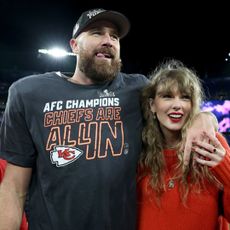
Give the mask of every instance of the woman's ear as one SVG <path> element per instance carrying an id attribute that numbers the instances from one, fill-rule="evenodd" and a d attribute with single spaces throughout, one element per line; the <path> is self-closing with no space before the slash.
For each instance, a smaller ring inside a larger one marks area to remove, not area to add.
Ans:
<path id="1" fill-rule="evenodd" d="M 152 113 L 155 113 L 155 107 L 154 100 L 155 99 L 151 98 L 149 100 L 150 111 L 151 109 Z"/>

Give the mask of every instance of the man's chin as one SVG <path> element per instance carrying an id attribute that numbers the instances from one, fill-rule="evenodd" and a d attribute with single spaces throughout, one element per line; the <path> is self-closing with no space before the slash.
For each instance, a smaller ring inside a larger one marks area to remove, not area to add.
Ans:
<path id="1" fill-rule="evenodd" d="M 96 65 L 102 66 L 106 66 L 106 68 L 110 68 L 112 65 L 112 60 L 111 59 L 99 58 L 101 59 L 97 59 L 95 62 Z"/>

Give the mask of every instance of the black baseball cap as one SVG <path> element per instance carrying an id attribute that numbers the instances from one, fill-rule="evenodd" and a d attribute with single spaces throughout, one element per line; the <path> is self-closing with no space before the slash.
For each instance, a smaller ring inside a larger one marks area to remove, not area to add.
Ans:
<path id="1" fill-rule="evenodd" d="M 128 33 L 130 28 L 130 23 L 127 17 L 123 15 L 123 14 L 116 11 L 112 11 L 103 9 L 101 8 L 97 8 L 99 9 L 93 9 L 83 12 L 74 27 L 73 32 L 73 38 L 75 38 L 89 25 L 97 21 L 102 20 L 109 21 L 114 24 L 117 28 L 118 29 L 119 37 L 121 38 L 125 37 Z"/>

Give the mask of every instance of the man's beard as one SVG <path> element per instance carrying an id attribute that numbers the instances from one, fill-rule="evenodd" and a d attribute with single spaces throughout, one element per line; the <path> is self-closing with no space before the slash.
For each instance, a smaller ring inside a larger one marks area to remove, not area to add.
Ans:
<path id="1" fill-rule="evenodd" d="M 81 47 L 81 51 L 79 55 L 80 57 L 78 65 L 80 70 L 90 79 L 95 83 L 100 82 L 110 81 L 113 80 L 121 69 L 122 64 L 121 59 L 115 59 L 113 58 L 115 55 L 113 51 L 109 48 L 106 47 L 101 49 L 98 51 L 96 51 L 92 54 L 96 54 L 97 52 L 108 53 L 112 58 L 111 57 L 111 61 L 110 65 L 109 62 L 105 61 L 96 60 L 96 58 L 83 49 Z"/>

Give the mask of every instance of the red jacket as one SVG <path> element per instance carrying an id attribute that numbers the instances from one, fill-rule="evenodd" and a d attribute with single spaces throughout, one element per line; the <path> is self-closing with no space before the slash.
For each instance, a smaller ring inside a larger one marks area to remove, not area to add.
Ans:
<path id="1" fill-rule="evenodd" d="M 150 174 L 139 180 L 137 185 L 138 201 L 138 217 L 137 230 L 151 230 L 155 229 L 160 230 L 206 230 L 215 230 L 220 229 L 225 230 L 229 229 L 226 220 L 230 222 L 230 150 L 226 141 L 222 136 L 218 134 L 217 137 L 227 151 L 226 155 L 222 161 L 216 166 L 211 169 L 211 170 L 219 180 L 223 183 L 224 187 L 223 195 L 221 195 L 221 191 L 214 185 L 206 183 L 207 190 L 199 192 L 199 194 L 191 192 L 189 193 L 186 206 L 181 203 L 177 181 L 171 181 L 171 185 L 168 183 L 167 191 L 162 196 L 160 202 L 161 207 L 155 203 L 155 194 L 154 190 L 149 189 L 148 182 L 149 182 Z M 168 172 L 164 179 L 169 182 L 171 174 L 173 174 L 173 168 L 177 161 L 177 158 L 175 150 L 166 150 L 164 151 Z M 219 206 L 222 205 L 223 214 L 226 219 L 220 217 Z"/>
<path id="2" fill-rule="evenodd" d="M 1 159 L 0 160 L 0 184 L 3 178 L 6 166 L 6 164 L 7 164 L 5 160 Z M 22 222 L 21 225 L 20 230 L 27 230 L 28 228 L 28 226 L 25 214 L 23 214 Z"/>

